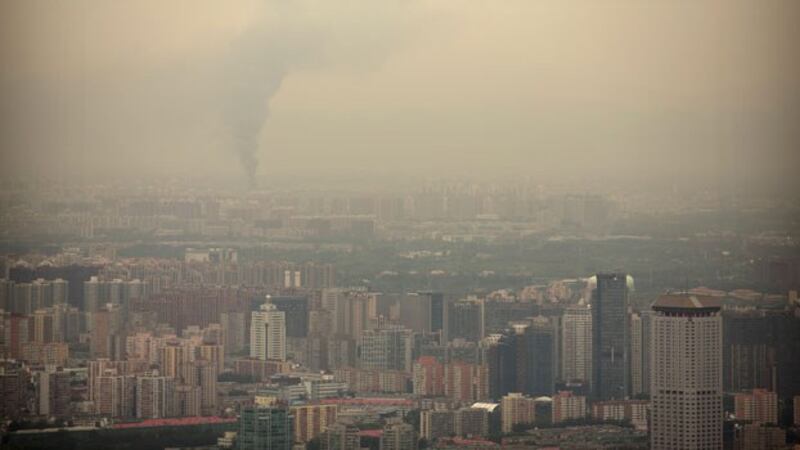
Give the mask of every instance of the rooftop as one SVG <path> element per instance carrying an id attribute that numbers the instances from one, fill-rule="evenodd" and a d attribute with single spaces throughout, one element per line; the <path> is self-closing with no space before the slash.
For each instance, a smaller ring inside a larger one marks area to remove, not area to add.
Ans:
<path id="1" fill-rule="evenodd" d="M 709 296 L 681 293 L 679 294 L 662 294 L 652 305 L 653 309 L 702 309 L 718 309 L 722 306 L 719 298 Z"/>

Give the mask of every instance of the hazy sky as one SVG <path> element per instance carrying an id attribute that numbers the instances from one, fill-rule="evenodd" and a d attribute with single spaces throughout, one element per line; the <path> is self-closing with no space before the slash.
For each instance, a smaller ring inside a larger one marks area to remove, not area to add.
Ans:
<path id="1" fill-rule="evenodd" d="M 648 180 L 674 176 L 786 180 L 800 165 L 800 1 L 529 1 L 249 1 L 147 0 L 125 1 L 83 0 L 65 1 L 7 0 L 0 3 L 0 143 L 3 175 L 76 174 L 87 177 L 141 174 L 193 173 L 245 177 L 244 164 L 262 180 L 288 173 L 346 173 L 370 170 L 388 174 L 496 174 Z"/>

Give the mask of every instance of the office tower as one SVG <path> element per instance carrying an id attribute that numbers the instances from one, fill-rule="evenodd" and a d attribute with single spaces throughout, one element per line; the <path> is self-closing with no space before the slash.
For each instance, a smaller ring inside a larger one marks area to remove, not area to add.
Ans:
<path id="1" fill-rule="evenodd" d="M 660 296 L 652 306 L 653 312 L 651 334 L 652 345 L 651 388 L 652 411 L 651 418 L 651 448 L 655 450 L 680 448 L 687 449 L 722 448 L 722 323 L 719 303 L 715 298 L 683 294 L 668 294 Z"/>
<path id="2" fill-rule="evenodd" d="M 444 317 L 445 313 L 444 308 L 445 303 L 444 298 L 444 294 L 440 292 L 420 292 L 419 295 L 427 297 L 429 299 L 430 313 L 430 332 L 443 332 L 444 326 Z"/>
<path id="3" fill-rule="evenodd" d="M 561 353 L 561 369 L 560 380 L 567 382 L 581 382 L 587 384 L 591 382 L 592 376 L 592 313 L 590 307 L 583 305 L 575 305 L 565 309 L 561 319 Z"/>
<path id="4" fill-rule="evenodd" d="M 501 432 L 508 433 L 514 431 L 514 425 L 521 424 L 530 424 L 535 422 L 535 400 L 520 393 L 510 393 L 501 399 L 501 411 L 502 415 L 501 422 Z"/>
<path id="5" fill-rule="evenodd" d="M 238 353 L 243 350 L 246 344 L 246 339 L 245 312 L 224 312 L 220 314 L 220 321 L 224 334 L 224 340 L 225 352 L 229 354 Z"/>
<path id="6" fill-rule="evenodd" d="M 599 400 L 623 399 L 629 395 L 630 388 L 629 359 L 630 339 L 628 286 L 629 276 L 619 273 L 597 274 L 597 284 L 592 303 L 592 367 L 593 375 L 591 384 L 593 396 Z"/>
<path id="7" fill-rule="evenodd" d="M 778 401 L 776 393 L 768 391 L 764 389 L 754 389 L 748 392 L 737 393 L 734 398 L 736 419 L 746 421 L 760 425 L 778 423 Z"/>
<path id="8" fill-rule="evenodd" d="M 517 391 L 528 394 L 537 395 L 549 395 L 553 393 L 555 364 L 555 328 L 550 318 L 541 316 L 529 319 L 529 323 L 515 326 L 516 350 L 517 350 L 516 371 Z"/>
<path id="9" fill-rule="evenodd" d="M 484 300 L 475 298 L 469 298 L 456 301 L 448 304 L 446 321 L 447 341 L 451 341 L 455 339 L 462 339 L 472 342 L 479 342 L 484 336 Z"/>
<path id="10" fill-rule="evenodd" d="M 136 418 L 148 419 L 163 418 L 168 416 L 170 411 L 170 405 L 173 401 L 175 384 L 174 379 L 154 374 L 147 374 L 136 378 Z"/>
<path id="11" fill-rule="evenodd" d="M 485 338 L 481 343 L 483 355 L 483 363 L 487 365 L 488 371 L 488 380 L 489 398 L 494 399 L 498 399 L 503 396 L 516 389 L 516 374 L 517 352 L 516 347 L 517 343 L 514 336 L 510 336 L 506 334 L 493 334 Z"/>
<path id="12" fill-rule="evenodd" d="M 538 307 L 535 303 L 528 301 L 503 300 L 486 300 L 484 305 L 485 333 L 487 335 L 494 333 L 501 333 L 509 327 L 509 322 L 536 315 L 538 311 Z"/>
<path id="13" fill-rule="evenodd" d="M 390 419 L 384 428 L 380 440 L 380 450 L 417 450 L 417 437 L 413 426 L 404 422 L 400 419 Z"/>
<path id="14" fill-rule="evenodd" d="M 274 404 L 270 406 L 259 406 L 243 408 L 239 420 L 239 431 L 237 437 L 237 449 L 244 450 L 291 450 L 294 438 L 293 427 L 293 418 L 287 406 Z"/>
<path id="15" fill-rule="evenodd" d="M 38 414 L 47 417 L 65 418 L 70 416 L 70 399 L 71 393 L 70 378 L 70 374 L 60 369 L 58 370 L 46 370 L 37 374 L 37 380 L 36 389 Z"/>
<path id="16" fill-rule="evenodd" d="M 359 342 L 359 368 L 366 369 L 411 371 L 411 355 L 413 343 L 411 330 L 398 326 L 388 326 L 388 327 L 375 330 L 369 330 L 362 333 Z"/>
<path id="17" fill-rule="evenodd" d="M 278 310 L 276 306 L 269 303 L 261 305 L 260 310 L 252 312 L 251 318 L 250 341 L 250 356 L 261 360 L 272 359 L 286 361 L 286 340 L 285 313 Z"/>
<path id="18" fill-rule="evenodd" d="M 432 327 L 432 297 L 428 295 L 413 293 L 409 293 L 399 296 L 395 299 L 394 306 L 396 310 L 396 314 L 389 315 L 391 318 L 412 331 L 420 333 L 427 333 L 431 331 Z"/>
<path id="19" fill-rule="evenodd" d="M 652 311 L 642 311 L 637 313 L 632 313 L 630 318 L 631 334 L 631 395 L 649 394 L 650 390 L 650 332 Z"/>
<path id="20" fill-rule="evenodd" d="M 552 397 L 552 421 L 554 424 L 566 421 L 581 419 L 586 417 L 587 407 L 586 397 L 574 394 L 568 391 L 560 391 Z"/>
<path id="21" fill-rule="evenodd" d="M 284 312 L 285 316 L 286 336 L 292 338 L 305 338 L 309 332 L 309 300 L 308 296 L 296 296 L 290 297 L 286 296 L 274 297 L 269 298 L 269 302 L 275 305 L 278 311 Z"/>
<path id="22" fill-rule="evenodd" d="M 320 436 L 320 450 L 361 450 L 360 441 L 359 430 L 354 424 L 338 422 L 328 427 L 326 431 Z"/>
<path id="23" fill-rule="evenodd" d="M 723 332 L 723 387 L 726 392 L 738 392 L 752 389 L 761 388 L 774 391 L 777 387 L 773 384 L 778 359 L 776 341 L 777 327 L 773 316 L 768 315 L 764 310 L 726 310 L 722 312 Z"/>

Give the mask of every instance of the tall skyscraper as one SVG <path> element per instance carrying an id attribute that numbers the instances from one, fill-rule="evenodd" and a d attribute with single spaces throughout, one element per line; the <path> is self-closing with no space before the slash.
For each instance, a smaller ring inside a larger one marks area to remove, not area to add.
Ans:
<path id="1" fill-rule="evenodd" d="M 653 305 L 652 329 L 651 382 L 652 415 L 651 426 L 651 448 L 655 450 L 664 449 L 722 449 L 722 322 L 719 302 L 715 298 L 683 294 L 667 294 L 659 297 Z"/>
<path id="2" fill-rule="evenodd" d="M 277 405 L 249 407 L 242 410 L 239 421 L 239 431 L 237 437 L 237 449 L 244 450 L 291 450 L 294 438 L 293 427 L 293 418 L 287 405 Z"/>
<path id="3" fill-rule="evenodd" d="M 522 393 L 540 396 L 552 394 L 554 389 L 555 357 L 555 328 L 551 319 L 543 316 L 538 316 L 530 319 L 530 323 L 523 326 L 517 326 L 516 343 L 517 356 L 516 365 L 516 374 L 517 390 Z"/>
<path id="4" fill-rule="evenodd" d="M 430 332 L 442 332 L 444 327 L 444 294 L 440 292 L 422 292 L 419 294 L 430 298 Z"/>
<path id="5" fill-rule="evenodd" d="M 446 328 L 448 341 L 459 338 L 472 342 L 479 342 L 484 336 L 484 299 L 469 298 L 456 301 L 448 304 Z"/>
<path id="6" fill-rule="evenodd" d="M 624 399 L 630 392 L 630 379 L 629 360 L 630 342 L 629 335 L 630 331 L 628 310 L 629 302 L 628 276 L 620 273 L 597 274 L 597 284 L 592 303 L 592 356 L 592 394 L 598 400 Z"/>
<path id="7" fill-rule="evenodd" d="M 250 339 L 250 356 L 261 360 L 272 359 L 286 361 L 286 340 L 285 313 L 279 310 L 274 304 L 267 303 L 260 306 L 260 311 L 252 312 L 251 320 Z"/>
<path id="8" fill-rule="evenodd" d="M 590 308 L 584 305 L 575 305 L 565 309 L 561 322 L 561 356 L 560 360 L 561 364 L 560 379 L 565 382 L 580 381 L 587 384 L 591 382 L 592 374 L 592 313 Z"/>
<path id="9" fill-rule="evenodd" d="M 288 337 L 305 338 L 309 331 L 309 300 L 307 296 L 283 296 L 281 297 L 271 297 L 269 301 L 276 306 L 278 310 L 284 312 L 286 324 L 286 333 Z"/>
<path id="10" fill-rule="evenodd" d="M 648 394 L 650 389 L 650 332 L 652 311 L 640 311 L 642 312 L 632 313 L 630 318 L 631 334 L 631 395 Z"/>

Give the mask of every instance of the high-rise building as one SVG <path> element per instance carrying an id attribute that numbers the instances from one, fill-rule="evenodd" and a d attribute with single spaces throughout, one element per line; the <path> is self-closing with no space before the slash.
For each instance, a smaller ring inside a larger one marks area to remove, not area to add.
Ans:
<path id="1" fill-rule="evenodd" d="M 649 394 L 650 388 L 650 326 L 652 311 L 642 311 L 637 313 L 632 313 L 630 318 L 631 334 L 631 395 Z"/>
<path id="2" fill-rule="evenodd" d="M 333 303 L 331 322 L 334 334 L 343 336 L 347 336 L 353 339 L 358 339 L 363 331 L 368 329 L 369 319 L 374 316 L 374 310 L 371 314 L 370 310 L 374 302 L 374 296 L 370 294 L 362 292 L 350 292 L 328 291 L 327 301 Z"/>
<path id="3" fill-rule="evenodd" d="M 619 273 L 597 274 L 597 284 L 592 301 L 592 367 L 593 375 L 591 384 L 593 396 L 598 400 L 623 399 L 630 393 L 630 379 L 629 360 L 630 342 L 629 335 L 630 331 L 628 310 L 629 304 L 629 276 Z"/>
<path id="4" fill-rule="evenodd" d="M 413 426 L 399 419 L 390 420 L 384 428 L 380 440 L 380 450 L 417 450 L 417 437 Z"/>
<path id="5" fill-rule="evenodd" d="M 308 296 L 274 296 L 269 299 L 269 302 L 275 305 L 279 311 L 284 312 L 286 325 L 286 336 L 292 338 L 305 338 L 309 332 L 309 300 Z"/>
<path id="6" fill-rule="evenodd" d="M 96 413 L 104 416 L 126 418 L 135 417 L 135 380 L 133 376 L 112 374 L 98 376 L 94 382 L 94 387 L 95 391 L 93 396 Z"/>
<path id="7" fill-rule="evenodd" d="M 755 424 L 743 424 L 735 428 L 733 440 L 733 450 L 784 450 L 788 448 L 786 445 L 786 431 L 777 426 L 767 426 Z"/>
<path id="8" fill-rule="evenodd" d="M 28 407 L 29 401 L 29 392 L 28 387 L 30 380 L 30 375 L 27 369 L 16 363 L 8 362 L 0 362 L 0 397 L 2 397 L 2 401 L 0 401 L 0 417 L 9 418 L 19 418 L 31 412 Z"/>
<path id="9" fill-rule="evenodd" d="M 796 426 L 800 426 L 800 395 L 797 395 L 793 397 L 793 424 Z"/>
<path id="10" fill-rule="evenodd" d="M 419 295 L 428 297 L 430 301 L 430 332 L 443 332 L 444 324 L 444 294 L 440 292 L 420 292 Z"/>
<path id="11" fill-rule="evenodd" d="M 70 398 L 71 394 L 70 375 L 62 370 L 46 370 L 38 373 L 36 389 L 37 398 L 38 414 L 42 416 L 64 418 L 70 416 Z"/>
<path id="12" fill-rule="evenodd" d="M 647 413 L 649 402 L 645 400 L 614 400 L 610 401 L 594 402 L 591 406 L 593 419 L 604 421 L 616 421 L 620 422 L 625 421 L 630 422 L 636 429 L 643 430 L 647 430 Z"/>
<path id="13" fill-rule="evenodd" d="M 520 393 L 510 393 L 501 399 L 501 432 L 506 433 L 514 432 L 514 425 L 521 424 L 532 424 L 535 420 L 535 400 Z"/>
<path id="14" fill-rule="evenodd" d="M 445 378 L 445 396 L 454 401 L 464 403 L 470 403 L 482 401 L 488 399 L 488 368 L 484 365 L 479 365 L 460 362 L 453 362 L 445 366 L 444 374 Z"/>
<path id="15" fill-rule="evenodd" d="M 305 404 L 291 406 L 291 412 L 294 419 L 294 438 L 295 442 L 305 443 L 325 432 L 337 421 L 338 406 L 335 404 Z"/>
<path id="16" fill-rule="evenodd" d="M 764 389 L 754 389 L 748 392 L 737 393 L 734 398 L 736 419 L 750 422 L 758 425 L 778 423 L 778 401 L 776 393 L 768 391 Z"/>
<path id="17" fill-rule="evenodd" d="M 447 307 L 446 330 L 447 340 L 462 339 L 472 342 L 479 342 L 484 336 L 484 299 L 468 298 L 449 303 Z"/>
<path id="18" fill-rule="evenodd" d="M 411 356 L 413 344 L 411 330 L 398 326 L 389 326 L 376 330 L 369 330 L 362 333 L 359 342 L 359 367 L 363 369 L 392 370 L 411 371 Z"/>
<path id="19" fill-rule="evenodd" d="M 459 436 L 480 437 L 484 437 L 488 436 L 489 430 L 489 417 L 487 409 L 478 407 L 463 407 L 455 411 L 454 423 L 455 425 L 455 434 Z"/>
<path id="20" fill-rule="evenodd" d="M 294 438 L 293 427 L 293 418 L 287 406 L 275 404 L 268 406 L 262 406 L 248 407 L 242 410 L 239 421 L 239 431 L 237 437 L 237 449 L 244 450 L 291 450 Z"/>
<path id="21" fill-rule="evenodd" d="M 561 319 L 561 333 L 560 358 L 561 366 L 560 377 L 562 381 L 569 382 L 579 381 L 587 384 L 591 382 L 592 376 L 592 313 L 590 307 L 583 305 L 575 305 L 565 309 Z"/>
<path id="22" fill-rule="evenodd" d="M 651 418 L 651 448 L 655 450 L 664 449 L 722 449 L 722 324 L 719 301 L 714 298 L 684 294 L 667 294 L 659 297 L 653 305 L 651 336 L 652 345 L 651 388 L 652 413 Z"/>
<path id="23" fill-rule="evenodd" d="M 444 437 L 449 437 L 455 433 L 455 416 L 454 411 L 445 409 L 427 409 L 420 412 L 420 433 L 422 437 L 428 441 Z"/>
<path id="24" fill-rule="evenodd" d="M 202 389 L 198 386 L 182 384 L 176 384 L 170 407 L 170 415 L 180 417 L 191 417 L 200 416 L 202 411 Z"/>
<path id="25" fill-rule="evenodd" d="M 136 378 L 136 417 L 146 419 L 164 418 L 168 416 L 170 411 L 170 405 L 173 400 L 174 392 L 174 379 L 154 374 L 147 374 Z"/>
<path id="26" fill-rule="evenodd" d="M 274 304 L 267 303 L 260 306 L 260 311 L 252 312 L 251 320 L 250 339 L 250 356 L 261 360 L 272 359 L 286 361 L 286 338 L 285 313 L 279 310 Z"/>
<path id="27" fill-rule="evenodd" d="M 414 363 L 413 372 L 413 394 L 421 396 L 435 397 L 444 395 L 444 365 L 431 356 L 422 356 Z"/>
<path id="28" fill-rule="evenodd" d="M 211 360 L 198 359 L 190 366 L 193 372 L 194 381 L 192 384 L 200 388 L 201 396 L 201 406 L 200 404 L 201 415 L 212 415 L 216 414 L 217 398 L 217 382 L 218 372 L 216 364 Z"/>
<path id="29" fill-rule="evenodd" d="M 354 424 L 338 422 L 328 427 L 321 436 L 320 441 L 320 450 L 361 450 L 360 441 L 359 430 Z"/>
<path id="30" fill-rule="evenodd" d="M 552 397 L 552 423 L 558 423 L 573 420 L 581 419 L 586 417 L 587 409 L 587 404 L 585 396 L 576 395 L 568 391 L 560 391 Z"/>
<path id="31" fill-rule="evenodd" d="M 486 365 L 488 369 L 488 381 L 489 397 L 493 399 L 498 399 L 512 391 L 516 390 L 517 384 L 516 382 L 517 344 L 515 337 L 508 334 L 494 334 L 486 337 L 481 343 L 483 355 L 483 361 Z"/>
<path id="32" fill-rule="evenodd" d="M 519 320 L 522 318 L 534 316 L 538 313 L 538 307 L 534 302 L 505 299 L 486 299 L 484 306 L 485 335 L 489 335 L 493 333 L 503 333 L 509 326 L 509 322 Z"/>
<path id="33" fill-rule="evenodd" d="M 553 393 L 554 386 L 555 360 L 555 329 L 552 319 L 542 316 L 538 316 L 527 320 L 530 323 L 515 325 L 517 358 L 516 363 L 516 374 L 517 390 L 522 393 L 536 395 L 549 395 Z"/>

